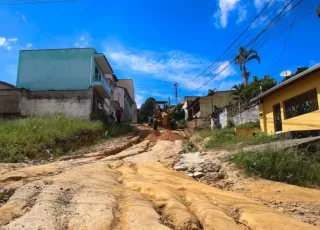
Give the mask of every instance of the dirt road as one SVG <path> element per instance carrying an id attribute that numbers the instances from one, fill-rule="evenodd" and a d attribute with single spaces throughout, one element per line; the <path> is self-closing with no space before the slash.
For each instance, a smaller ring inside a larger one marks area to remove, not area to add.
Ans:
<path id="1" fill-rule="evenodd" d="M 91 229 L 95 230 L 104 229 L 135 229 L 139 230 L 192 229 L 269 229 L 317 229 L 316 227 L 293 218 L 272 208 L 266 207 L 263 203 L 244 194 L 226 191 L 201 183 L 179 172 L 173 171 L 171 168 L 181 152 L 182 148 L 182 140 L 178 135 L 155 133 L 136 144 L 135 140 L 128 139 L 126 144 L 121 145 L 128 147 L 119 148 L 119 143 L 114 143 L 113 149 L 105 150 L 101 147 L 97 152 L 83 155 L 79 158 L 64 160 L 37 166 L 19 165 L 13 169 L 11 164 L 2 168 L 0 176 L 0 189 L 10 197 L 7 202 L 0 206 L 0 229 L 6 230 L 17 229 Z M 320 194 L 315 191 L 307 194 L 309 199 L 320 199 Z"/>

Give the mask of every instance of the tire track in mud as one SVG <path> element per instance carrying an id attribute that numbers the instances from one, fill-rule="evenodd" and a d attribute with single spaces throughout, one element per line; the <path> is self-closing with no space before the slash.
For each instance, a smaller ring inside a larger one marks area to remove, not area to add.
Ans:
<path id="1" fill-rule="evenodd" d="M 155 146 L 146 141 L 125 150 L 115 156 L 110 156 L 95 162 L 83 162 L 65 167 L 61 173 L 26 184 L 18 188 L 6 204 L 0 208 L 0 220 L 6 210 L 16 213 L 16 219 L 13 214 L 7 218 L 6 224 L 0 224 L 0 229 L 8 230 L 23 229 L 80 229 L 150 230 L 165 230 L 172 229 L 176 230 L 227 229 L 238 229 L 242 230 L 253 229 L 282 229 L 286 230 L 301 229 L 316 229 L 311 226 L 285 216 L 263 206 L 262 204 L 240 194 L 225 191 L 202 184 L 182 174 L 171 170 L 163 166 L 167 161 L 171 161 L 168 156 L 174 157 L 179 155 L 180 150 L 174 142 L 170 149 L 168 142 L 157 142 Z M 40 185 L 42 189 L 37 192 L 33 185 Z M 27 205 L 31 204 L 27 212 L 25 212 Z M 25 202 L 21 205 L 21 199 Z M 146 154 L 151 155 L 146 158 Z"/>

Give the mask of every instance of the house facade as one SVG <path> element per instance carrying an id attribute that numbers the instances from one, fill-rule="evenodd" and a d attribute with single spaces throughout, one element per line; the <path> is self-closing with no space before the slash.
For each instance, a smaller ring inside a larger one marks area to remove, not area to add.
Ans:
<path id="1" fill-rule="evenodd" d="M 126 87 L 117 86 L 115 89 L 114 94 L 114 100 L 115 100 L 119 101 L 120 107 L 122 107 L 124 112 L 123 115 L 122 121 L 125 122 L 133 122 L 133 115 L 134 117 L 133 110 L 134 102 L 129 93 Z"/>
<path id="2" fill-rule="evenodd" d="M 0 114 L 18 114 L 27 116 L 36 115 L 50 115 L 61 113 L 71 117 L 78 117 L 89 119 L 91 114 L 100 109 L 104 110 L 108 113 L 115 113 L 121 106 L 126 109 L 125 116 L 125 120 L 130 121 L 134 115 L 134 90 L 132 81 L 132 87 L 128 86 L 128 89 L 121 86 L 117 86 L 119 81 L 105 56 L 101 53 L 99 53 L 93 48 L 73 48 L 70 49 L 21 50 L 19 56 L 18 73 L 16 87 L 6 83 L 0 82 Z M 120 93 L 121 97 L 115 96 Z M 133 97 L 128 93 L 132 92 Z"/>
<path id="3" fill-rule="evenodd" d="M 131 120 L 133 123 L 137 123 L 137 106 L 135 100 L 134 101 L 135 95 L 134 84 L 132 79 L 119 79 L 118 83 L 117 81 L 117 86 L 121 87 L 126 89 L 133 102 L 133 103 L 131 106 L 130 112 Z M 131 104 L 130 101 L 130 99 L 127 99 L 128 103 Z M 126 95 L 125 93 L 124 95 Z"/>
<path id="4" fill-rule="evenodd" d="M 112 108 L 111 104 L 112 90 L 110 85 L 107 81 L 108 78 L 113 78 L 113 71 L 105 56 L 92 48 L 83 48 L 79 49 L 56 49 L 34 50 L 24 50 L 20 51 L 17 81 L 16 87 L 19 89 L 25 89 L 26 91 L 22 96 L 20 107 L 20 113 L 23 115 L 49 115 L 55 113 L 63 113 L 69 116 L 89 118 L 91 113 L 101 109 L 111 112 Z"/>
<path id="5" fill-rule="evenodd" d="M 319 109 L 320 93 L 320 64 L 319 64 L 287 80 L 263 93 L 251 101 L 259 100 L 259 105 L 260 125 L 263 132 L 270 134 L 294 131 L 305 131 L 320 130 L 320 113 Z"/>
<path id="6" fill-rule="evenodd" d="M 232 91 L 219 91 L 221 92 L 216 92 L 210 96 L 198 97 L 187 106 L 188 117 L 189 119 L 198 118 L 205 118 L 210 117 L 213 112 L 215 112 L 216 108 L 221 108 L 227 105 L 233 101 Z"/>

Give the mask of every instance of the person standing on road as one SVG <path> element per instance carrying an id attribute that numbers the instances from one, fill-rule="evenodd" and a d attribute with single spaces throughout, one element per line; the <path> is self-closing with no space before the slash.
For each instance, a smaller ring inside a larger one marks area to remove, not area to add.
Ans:
<path id="1" fill-rule="evenodd" d="M 118 125 L 119 124 L 121 123 L 121 119 L 123 115 L 123 109 L 121 106 L 121 108 L 117 110 L 116 115 Z"/>

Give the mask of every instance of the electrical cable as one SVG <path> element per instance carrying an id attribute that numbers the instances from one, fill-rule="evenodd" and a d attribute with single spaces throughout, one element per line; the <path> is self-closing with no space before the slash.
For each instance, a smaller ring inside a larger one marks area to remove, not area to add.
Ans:
<path id="1" fill-rule="evenodd" d="M 221 59 L 222 56 L 237 42 L 240 38 L 250 27 L 257 19 L 268 6 L 273 0 L 269 0 L 269 1 L 263 8 L 255 17 L 250 23 L 241 33 L 224 51 L 223 52 L 214 62 L 201 73 L 198 75 L 193 79 L 187 82 L 189 82 L 193 81 L 202 75 Z"/>
<path id="2" fill-rule="evenodd" d="M 244 47 L 246 48 L 258 38 L 265 32 L 270 28 L 270 26 L 274 24 L 277 18 L 279 18 L 282 14 L 285 9 L 291 4 L 293 0 L 289 0 L 291 1 L 287 3 L 287 4 L 276 16 L 259 34 L 246 45 Z M 226 66 L 214 76 L 202 85 L 193 91 L 196 91 L 200 89 L 204 86 L 211 82 L 212 80 L 221 74 L 224 70 L 230 66 L 232 62 L 228 62 L 230 63 Z M 288 12 L 294 9 L 297 5 L 297 4 L 291 8 Z"/>

